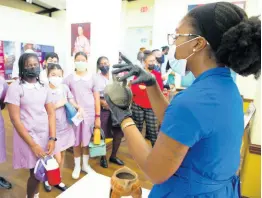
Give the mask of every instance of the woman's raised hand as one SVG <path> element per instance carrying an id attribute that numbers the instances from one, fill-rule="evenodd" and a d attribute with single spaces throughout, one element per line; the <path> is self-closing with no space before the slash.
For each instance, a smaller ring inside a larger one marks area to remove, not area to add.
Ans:
<path id="1" fill-rule="evenodd" d="M 127 74 L 119 78 L 118 81 L 123 81 L 132 76 L 136 76 L 138 78 L 133 81 L 130 83 L 135 84 L 143 83 L 147 86 L 151 86 L 156 84 L 156 81 L 155 76 L 143 69 L 139 66 L 138 65 L 134 65 L 130 60 L 123 55 L 121 55 L 122 60 L 126 63 L 125 64 L 121 64 L 113 65 L 113 68 L 118 68 L 111 73 L 116 74 L 118 74 L 124 72 L 128 72 Z"/>

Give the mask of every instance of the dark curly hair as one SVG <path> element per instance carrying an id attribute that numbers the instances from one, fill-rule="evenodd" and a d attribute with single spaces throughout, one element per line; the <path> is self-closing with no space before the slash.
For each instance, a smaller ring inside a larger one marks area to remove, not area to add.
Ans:
<path id="1" fill-rule="evenodd" d="M 194 33 L 203 36 L 209 43 L 217 63 L 225 65 L 237 73 L 243 76 L 254 74 L 257 79 L 260 75 L 261 69 L 261 20 L 257 17 L 248 18 L 244 10 L 234 4 L 225 2 L 220 2 L 216 3 L 208 4 L 195 8 L 186 15 L 195 31 Z"/>

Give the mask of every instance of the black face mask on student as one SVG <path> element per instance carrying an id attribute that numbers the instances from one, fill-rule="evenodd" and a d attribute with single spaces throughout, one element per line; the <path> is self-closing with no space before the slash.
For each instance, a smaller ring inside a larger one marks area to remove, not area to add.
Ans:
<path id="1" fill-rule="evenodd" d="M 102 74 L 105 75 L 109 72 L 109 66 L 101 66 L 100 69 Z"/>
<path id="2" fill-rule="evenodd" d="M 155 69 L 155 65 L 154 64 L 150 64 L 149 66 L 148 64 L 148 69 L 151 70 L 151 71 Z"/>
<path id="3" fill-rule="evenodd" d="M 35 68 L 30 68 L 24 69 L 23 76 L 29 78 L 34 78 L 39 76 L 40 72 L 40 67 L 33 67 Z"/>

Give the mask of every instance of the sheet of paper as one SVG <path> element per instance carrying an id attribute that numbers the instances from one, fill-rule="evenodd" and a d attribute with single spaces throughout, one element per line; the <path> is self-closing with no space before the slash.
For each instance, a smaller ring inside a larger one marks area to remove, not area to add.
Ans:
<path id="1" fill-rule="evenodd" d="M 108 198 L 110 194 L 111 186 L 111 178 L 100 174 L 95 172 L 93 172 L 88 174 L 78 181 L 68 189 L 57 197 L 58 198 L 76 198 L 74 197 L 81 198 Z M 142 197 L 140 198 L 148 198 L 150 191 L 146 189 L 142 189 Z M 124 196 L 120 198 L 133 198 L 130 196 Z"/>
<path id="2" fill-rule="evenodd" d="M 77 113 L 72 119 L 72 123 L 73 122 L 75 126 L 77 126 L 83 121 L 83 117 L 79 115 L 81 114 Z"/>

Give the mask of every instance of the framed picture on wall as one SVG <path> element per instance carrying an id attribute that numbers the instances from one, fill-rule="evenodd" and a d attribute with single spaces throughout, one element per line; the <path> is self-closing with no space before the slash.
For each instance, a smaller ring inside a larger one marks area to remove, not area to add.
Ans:
<path id="1" fill-rule="evenodd" d="M 44 60 L 47 53 L 54 52 L 54 46 L 42 45 L 38 44 L 26 43 L 21 43 L 21 54 L 25 52 L 25 51 L 30 49 L 34 51 L 37 55 L 41 65 L 43 65 Z"/>
<path id="2" fill-rule="evenodd" d="M 71 56 L 74 56 L 76 53 L 81 51 L 85 53 L 89 56 L 90 54 L 90 42 L 91 24 L 89 23 L 79 23 L 75 24 L 71 24 Z"/>
<path id="3" fill-rule="evenodd" d="M 17 58 L 18 58 L 16 54 L 16 47 L 15 42 L 11 41 L 4 41 L 4 53 L 5 75 L 5 79 L 7 80 L 11 80 L 12 78 L 12 72 L 14 64 Z"/>
<path id="4" fill-rule="evenodd" d="M 0 41 L 0 76 L 4 77 L 4 70 L 5 72 L 4 63 L 4 48 L 3 41 Z"/>
<path id="5" fill-rule="evenodd" d="M 9 80 L 12 79 L 12 74 L 13 66 L 15 62 L 17 57 L 16 53 L 15 42 L 11 41 L 0 41 L 0 74 L 5 80 Z"/>

